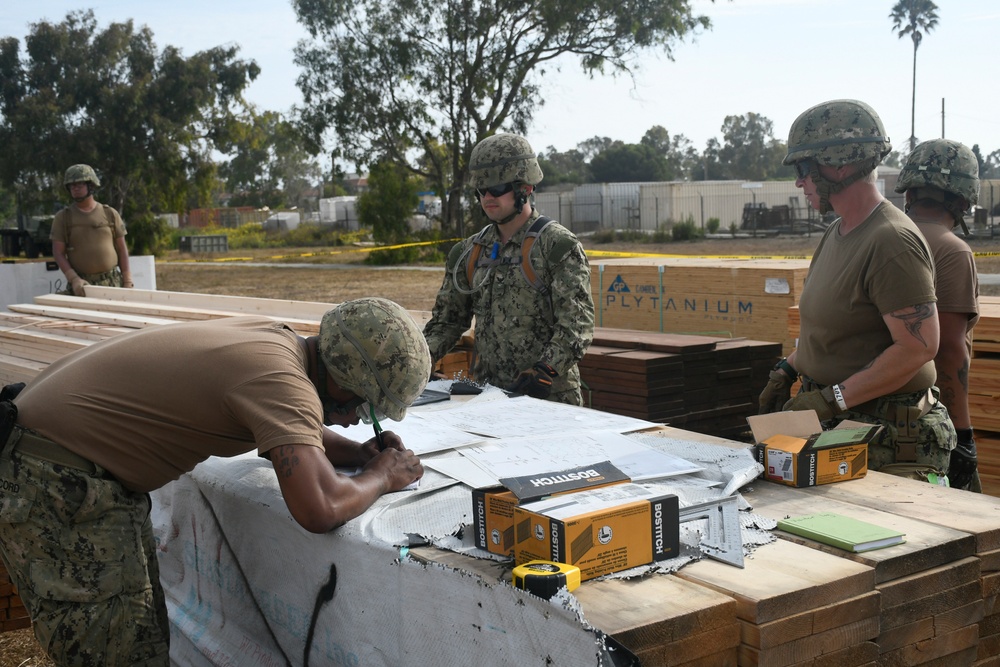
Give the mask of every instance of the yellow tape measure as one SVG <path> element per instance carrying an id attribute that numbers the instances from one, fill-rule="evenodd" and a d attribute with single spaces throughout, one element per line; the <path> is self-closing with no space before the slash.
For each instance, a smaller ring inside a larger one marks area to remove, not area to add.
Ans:
<path id="1" fill-rule="evenodd" d="M 540 560 L 533 560 L 513 568 L 512 577 L 512 583 L 515 587 L 526 590 L 539 597 L 549 599 L 561 588 L 566 587 L 568 591 L 572 591 L 580 585 L 581 579 L 580 569 L 576 566 L 552 561 Z"/>

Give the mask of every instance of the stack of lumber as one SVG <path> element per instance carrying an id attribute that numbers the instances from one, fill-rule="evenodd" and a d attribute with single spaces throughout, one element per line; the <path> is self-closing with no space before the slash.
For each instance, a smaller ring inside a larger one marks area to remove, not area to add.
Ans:
<path id="1" fill-rule="evenodd" d="M 688 430 L 715 436 L 737 438 L 747 431 L 746 417 L 757 412 L 757 394 L 767 384 L 768 374 L 781 354 L 781 344 L 741 339 L 722 339 L 703 336 L 654 333 L 597 327 L 593 342 L 579 365 L 584 388 L 585 403 L 595 409 L 683 427 Z"/>
<path id="2" fill-rule="evenodd" d="M 903 545 L 856 554 L 789 533 L 778 532 L 782 538 L 873 569 L 875 595 L 856 600 L 853 606 L 875 614 L 875 634 L 856 620 L 862 615 L 846 613 L 852 605 L 842 605 L 836 614 L 827 614 L 828 623 L 835 619 L 842 624 L 836 632 L 811 633 L 808 641 L 801 641 L 795 634 L 803 625 L 788 622 L 776 624 L 793 630 L 790 635 L 777 635 L 786 641 L 771 647 L 774 653 L 794 655 L 797 663 L 805 656 L 793 652 L 804 645 L 819 646 L 821 633 L 830 641 L 846 643 L 866 637 L 878 643 L 879 665 L 973 664 L 977 656 L 981 622 L 984 612 L 984 577 L 974 535 L 945 525 L 868 506 L 835 498 L 823 497 L 822 508 L 817 508 L 817 492 L 789 493 L 787 488 L 772 484 L 760 483 L 744 495 L 757 513 L 778 520 L 790 516 L 801 516 L 819 511 L 833 512 L 902 532 L 906 541 Z M 974 499 L 982 497 L 966 493 L 960 495 Z M 995 498 L 986 501 L 995 508 Z M 866 482 L 859 480 L 858 488 L 863 488 Z"/>
<path id="3" fill-rule="evenodd" d="M 969 405 L 971 421 L 975 431 L 979 463 L 979 471 L 984 493 L 1000 496 L 1000 297 L 990 296 L 980 296 L 980 318 L 973 331 L 973 351 L 969 376 Z M 797 338 L 800 325 L 798 307 L 791 307 L 788 313 L 788 327 L 790 337 Z"/>
<path id="4" fill-rule="evenodd" d="M 781 342 L 786 356 L 793 348 L 794 340 L 788 336 L 786 309 L 797 304 L 808 269 L 808 260 L 781 260 L 742 258 L 655 257 L 597 260 L 592 261 L 591 286 L 598 326 L 670 333 L 685 333 L 721 337 L 740 337 Z"/>

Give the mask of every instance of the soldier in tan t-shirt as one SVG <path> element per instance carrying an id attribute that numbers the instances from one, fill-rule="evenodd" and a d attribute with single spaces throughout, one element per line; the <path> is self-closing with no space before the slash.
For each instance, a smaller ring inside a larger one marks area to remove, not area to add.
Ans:
<path id="1" fill-rule="evenodd" d="M 385 493 L 402 490 L 424 474 L 421 462 L 390 430 L 361 444 L 323 425 L 347 426 L 381 414 L 398 422 L 422 391 L 431 373 L 431 357 L 419 327 L 397 303 L 371 298 L 342 303 L 323 316 L 318 336 L 303 338 L 281 323 L 258 315 L 164 325 L 117 336 L 58 359 L 33 379 L 14 400 L 16 424 L 0 437 L 0 555 L 30 614 L 36 637 L 56 664 L 169 666 L 169 637 L 163 591 L 158 576 L 148 493 L 177 478 L 210 456 L 228 457 L 254 450 L 271 462 L 290 517 L 310 533 L 325 533 L 362 514 Z M 336 472 L 334 465 L 362 467 L 354 477 Z"/>
<path id="2" fill-rule="evenodd" d="M 967 233 L 964 216 L 977 201 L 979 192 L 978 161 L 974 153 L 962 143 L 945 139 L 935 139 L 920 144 L 910 153 L 897 181 L 896 191 L 906 194 L 906 212 L 924 235 L 933 253 L 936 273 L 935 283 L 941 333 L 938 352 L 934 360 L 942 402 L 946 405 L 957 433 L 957 445 L 952 454 L 948 476 L 951 486 L 977 492 L 982 490 L 977 468 L 977 456 L 968 402 L 969 378 L 973 328 L 979 319 L 977 271 L 971 249 L 968 244 L 953 232 L 958 224 Z"/>
<path id="3" fill-rule="evenodd" d="M 868 104 L 855 100 L 835 100 L 812 107 L 798 117 L 790 130 L 785 164 L 794 166 L 805 197 L 822 214 L 832 211 L 841 216 L 827 228 L 813 256 L 800 299 L 800 336 L 796 350 L 776 367 L 760 397 L 760 412 L 813 409 L 828 427 L 844 419 L 880 424 L 884 427 L 868 449 L 868 467 L 945 484 L 956 436 L 945 405 L 938 400 L 934 359 L 940 340 L 933 263 L 926 241 L 905 214 L 885 200 L 878 189 L 876 167 L 892 149 L 880 118 Z M 793 398 L 789 389 L 801 373 L 803 390 Z"/>
<path id="4" fill-rule="evenodd" d="M 133 287 L 126 241 L 126 229 L 119 213 L 112 207 L 95 201 L 94 193 L 100 182 L 95 172 L 89 165 L 77 164 L 67 169 L 63 182 L 73 200 L 72 204 L 57 213 L 53 221 L 50 237 L 53 243 L 53 257 L 69 283 L 63 293 L 85 297 L 85 286 L 89 284 L 116 287 Z"/>

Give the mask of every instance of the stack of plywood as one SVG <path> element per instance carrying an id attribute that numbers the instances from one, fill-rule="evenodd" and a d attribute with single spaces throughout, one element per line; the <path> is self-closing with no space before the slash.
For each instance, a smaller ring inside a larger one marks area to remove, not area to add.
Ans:
<path id="1" fill-rule="evenodd" d="M 723 437 L 739 437 L 747 431 L 746 417 L 757 412 L 757 394 L 766 385 L 768 374 L 781 354 L 781 344 L 758 341 L 722 339 L 693 335 L 666 334 L 597 327 L 593 343 L 580 363 L 586 404 L 595 409 L 683 427 L 688 430 Z"/>
<path id="2" fill-rule="evenodd" d="M 674 576 L 734 597 L 741 629 L 738 662 L 739 666 L 782 667 L 793 665 L 828 665 L 832 667 L 857 667 L 873 665 L 878 657 L 879 611 L 874 569 L 867 565 L 817 551 L 789 541 L 781 541 L 756 550 L 742 570 L 716 561 L 704 560 L 685 566 Z"/>
<path id="3" fill-rule="evenodd" d="M 824 498 L 822 509 L 899 531 L 905 534 L 905 544 L 856 554 L 812 540 L 783 532 L 777 533 L 784 539 L 869 566 L 874 569 L 876 598 L 868 602 L 874 604 L 880 665 L 921 665 L 929 663 L 955 665 L 972 664 L 976 657 L 984 606 L 980 559 L 976 555 L 976 541 L 971 534 L 949 527 L 833 498 Z M 799 516 L 816 512 L 815 494 L 790 493 L 787 487 L 761 482 L 744 495 L 756 512 L 776 520 L 789 516 Z"/>
<path id="4" fill-rule="evenodd" d="M 592 261 L 591 287 L 598 326 L 670 333 L 688 333 L 719 337 L 742 337 L 782 343 L 785 355 L 793 350 L 793 339 L 788 336 L 787 309 L 797 304 L 808 268 L 809 260 L 728 259 L 694 258 L 635 258 Z"/>

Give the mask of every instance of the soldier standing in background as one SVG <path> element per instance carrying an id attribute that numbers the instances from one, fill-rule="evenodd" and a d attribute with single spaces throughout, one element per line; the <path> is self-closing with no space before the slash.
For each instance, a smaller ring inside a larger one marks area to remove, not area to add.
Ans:
<path id="1" fill-rule="evenodd" d="M 435 363 L 450 351 L 475 318 L 475 354 L 471 370 L 474 380 L 539 398 L 579 405 L 582 401 L 578 363 L 593 339 L 594 306 L 590 291 L 590 268 L 584 250 L 575 235 L 563 226 L 540 215 L 530 202 L 531 194 L 543 176 L 535 154 L 527 140 L 516 134 L 498 134 L 482 140 L 474 147 L 470 160 L 470 176 L 484 214 L 493 222 L 452 248 L 446 264 L 446 274 L 424 332 Z"/>
<path id="2" fill-rule="evenodd" d="M 899 176 L 895 190 L 906 195 L 905 210 L 927 240 L 934 258 L 937 307 L 940 324 L 940 344 L 934 361 L 941 401 L 946 405 L 957 434 L 957 445 L 951 455 L 948 477 L 951 486 L 977 492 L 983 491 L 977 469 L 977 456 L 968 402 L 968 389 L 973 329 L 979 318 L 979 283 L 972 251 L 968 244 L 953 232 L 958 224 L 968 234 L 963 217 L 978 200 L 980 184 L 977 159 L 970 149 L 959 142 L 943 139 L 922 142 L 911 152 Z"/>
<path id="3" fill-rule="evenodd" d="M 939 399 L 934 361 L 939 342 L 939 324 L 934 287 L 934 268 L 930 250 L 915 224 L 882 196 L 877 186 L 877 167 L 892 148 L 881 121 L 871 106 L 856 100 L 834 100 L 814 106 L 801 114 L 791 126 L 785 163 L 797 169 L 797 184 L 811 205 L 823 215 L 831 210 L 841 216 L 827 228 L 812 258 L 799 303 L 801 329 L 797 348 L 776 366 L 759 400 L 761 413 L 782 410 L 815 410 L 826 427 L 846 419 L 882 425 L 883 429 L 868 446 L 870 469 L 943 483 L 957 439 L 946 407 Z M 789 397 L 791 386 L 801 373 L 802 390 L 796 397 Z"/>
<path id="4" fill-rule="evenodd" d="M 53 257 L 69 283 L 68 288 L 62 293 L 85 297 L 85 285 L 94 285 L 131 288 L 133 285 L 125 236 L 127 232 L 121 217 L 115 209 L 95 201 L 94 194 L 101 184 L 93 168 L 85 164 L 78 164 L 70 167 L 65 173 L 64 184 L 73 201 L 71 205 L 58 212 L 53 221 L 50 237 L 53 243 Z"/>

